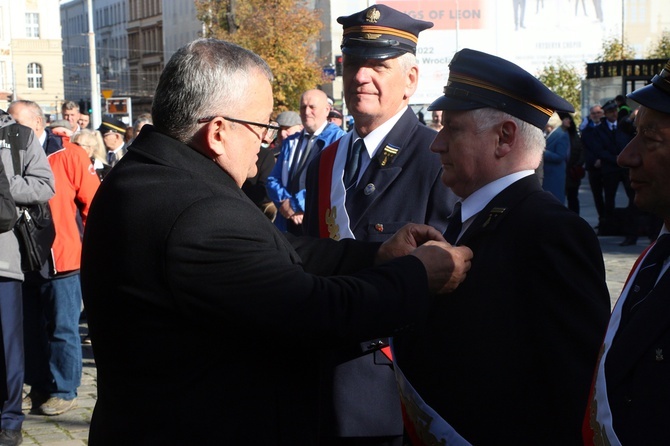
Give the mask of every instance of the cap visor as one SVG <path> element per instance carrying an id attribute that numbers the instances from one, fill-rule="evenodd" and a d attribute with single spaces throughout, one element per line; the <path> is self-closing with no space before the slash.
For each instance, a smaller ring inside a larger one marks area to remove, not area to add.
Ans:
<path id="1" fill-rule="evenodd" d="M 474 101 L 465 101 L 445 96 L 442 96 L 434 101 L 428 108 L 428 111 L 441 110 L 448 110 L 461 111 L 472 110 L 481 108 L 488 107 L 488 105 L 478 102 Z"/>
<path id="2" fill-rule="evenodd" d="M 406 53 L 406 52 L 395 48 L 383 47 L 378 48 L 361 46 L 353 46 L 349 47 L 343 47 L 342 52 L 347 55 L 363 59 L 376 59 L 383 60 L 398 57 Z"/>
<path id="3" fill-rule="evenodd" d="M 670 113 L 670 96 L 652 84 L 650 84 L 627 95 L 627 97 L 633 100 L 643 106 L 664 113 Z"/>

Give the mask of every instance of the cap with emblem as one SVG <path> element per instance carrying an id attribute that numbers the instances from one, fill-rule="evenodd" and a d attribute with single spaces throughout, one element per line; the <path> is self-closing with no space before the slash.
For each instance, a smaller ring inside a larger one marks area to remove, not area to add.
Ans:
<path id="1" fill-rule="evenodd" d="M 447 84 L 444 88 L 444 95 L 433 102 L 427 110 L 470 110 L 488 107 L 498 109 L 542 129 L 555 111 L 574 112 L 574 107 L 567 101 L 550 90 L 540 81 L 517 65 L 496 56 L 470 49 L 463 49 L 455 54 L 449 66 L 450 72 Z"/>
<path id="2" fill-rule="evenodd" d="M 670 113 L 670 61 L 668 61 L 660 73 L 652 78 L 651 83 L 628 94 L 627 97 L 648 108 L 664 113 Z"/>
<path id="3" fill-rule="evenodd" d="M 366 59 L 385 59 L 397 57 L 406 53 L 416 54 L 416 49 L 419 32 L 432 27 L 434 23 L 415 19 L 386 5 L 374 5 L 349 16 L 341 16 L 336 20 L 343 25 L 343 37 L 341 48 L 344 54 Z"/>
<path id="4" fill-rule="evenodd" d="M 103 117 L 101 124 L 97 130 L 103 135 L 110 132 L 115 132 L 121 134 L 126 134 L 126 125 L 121 121 L 117 119 L 110 117 Z"/>

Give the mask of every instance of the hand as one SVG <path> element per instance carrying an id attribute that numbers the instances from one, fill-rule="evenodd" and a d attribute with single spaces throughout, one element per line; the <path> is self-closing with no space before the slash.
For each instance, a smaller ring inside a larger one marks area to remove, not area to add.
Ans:
<path id="1" fill-rule="evenodd" d="M 410 254 L 413 251 L 419 246 L 431 240 L 444 242 L 445 240 L 440 232 L 430 226 L 410 223 L 404 226 L 394 234 L 391 238 L 384 242 L 377 253 L 375 264 L 380 264 L 395 258 Z"/>
<path id="2" fill-rule="evenodd" d="M 422 261 L 427 271 L 429 290 L 434 293 L 443 294 L 454 291 L 464 279 L 471 266 L 471 260 L 473 256 L 471 249 L 465 246 L 452 246 L 445 242 L 429 241 L 415 250 L 411 253 Z"/>
<path id="3" fill-rule="evenodd" d="M 293 208 L 291 207 L 289 199 L 287 199 L 282 201 L 279 209 L 278 209 L 280 213 L 284 218 L 289 219 L 293 216 L 294 212 Z"/>
<path id="4" fill-rule="evenodd" d="M 301 225 L 303 221 L 304 216 L 304 212 L 295 212 L 290 218 L 291 221 L 296 225 Z"/>

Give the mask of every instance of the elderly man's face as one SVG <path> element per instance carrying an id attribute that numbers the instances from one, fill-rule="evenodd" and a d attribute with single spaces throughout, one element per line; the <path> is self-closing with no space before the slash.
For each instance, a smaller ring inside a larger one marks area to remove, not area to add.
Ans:
<path id="1" fill-rule="evenodd" d="M 249 124 L 226 121 L 225 142 L 226 151 L 225 158 L 221 162 L 223 169 L 241 186 L 247 178 L 254 177 L 257 173 L 257 160 L 265 128 Z M 259 123 L 269 123 L 273 105 L 272 89 L 269 80 L 259 71 L 250 74 L 251 79 L 249 83 L 250 87 L 245 97 L 245 106 L 240 108 L 235 112 L 229 112 L 228 116 L 232 118 Z"/>
<path id="2" fill-rule="evenodd" d="M 327 96 L 322 92 L 311 90 L 304 93 L 301 98 L 300 111 L 301 120 L 306 132 L 312 134 L 322 126 L 326 122 L 330 109 Z"/>
<path id="3" fill-rule="evenodd" d="M 659 215 L 665 219 L 666 224 L 670 219 L 670 114 L 665 114 L 645 107 L 641 107 L 636 118 L 637 134 L 621 153 L 617 161 L 620 166 L 629 168 L 631 186 L 635 192 L 635 203 L 638 208 Z"/>
<path id="4" fill-rule="evenodd" d="M 453 190 L 455 194 L 462 198 L 465 198 L 492 180 L 494 173 L 495 150 L 497 145 L 497 134 L 494 130 L 494 126 L 487 126 L 484 131 L 479 131 L 477 124 L 471 111 L 443 111 L 442 122 L 443 127 L 439 132 L 430 149 L 439 155 L 443 167 L 442 182 Z"/>
<path id="5" fill-rule="evenodd" d="M 361 59 L 344 55 L 343 79 L 345 99 L 350 114 L 354 115 L 357 131 L 362 125 L 372 131 L 399 112 L 407 103 L 409 99 L 416 89 L 418 74 L 418 68 L 412 67 L 408 72 L 402 67 L 397 57 L 385 60 L 367 59 Z"/>
<path id="6" fill-rule="evenodd" d="M 8 112 L 14 119 L 18 123 L 32 129 L 38 137 L 42 135 L 44 129 L 43 120 L 26 106 L 20 103 L 14 103 L 9 108 Z"/>
<path id="7" fill-rule="evenodd" d="M 590 118 L 593 122 L 597 123 L 601 120 L 604 115 L 604 113 L 601 107 L 599 106 L 595 106 L 597 107 L 593 107 L 590 111 Z"/>

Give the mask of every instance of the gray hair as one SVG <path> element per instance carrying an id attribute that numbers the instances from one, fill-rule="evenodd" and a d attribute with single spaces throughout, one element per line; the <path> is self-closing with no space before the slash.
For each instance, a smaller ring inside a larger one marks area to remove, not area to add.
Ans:
<path id="1" fill-rule="evenodd" d="M 536 169 L 539 164 L 546 144 L 542 130 L 529 123 L 509 114 L 497 109 L 490 108 L 472 109 L 473 116 L 477 124 L 477 131 L 481 132 L 502 121 L 509 120 L 514 121 L 518 128 L 518 132 L 517 136 L 520 138 L 521 146 L 526 153 L 525 159 L 530 163 L 534 164 Z"/>
<path id="2" fill-rule="evenodd" d="M 162 73 L 156 90 L 152 106 L 152 115 L 155 129 L 185 143 L 190 141 L 198 126 L 197 119 L 224 114 L 236 107 L 240 106 L 246 96 L 250 78 L 249 74 L 255 71 L 265 75 L 269 81 L 273 80 L 272 72 L 264 60 L 254 53 L 235 44 L 217 39 L 198 39 L 179 49 L 170 59 Z"/>
<path id="3" fill-rule="evenodd" d="M 41 118 L 43 123 L 45 122 L 44 114 L 42 108 L 36 102 L 28 100 L 17 100 L 12 102 L 8 108 L 8 110 L 11 110 L 13 106 L 18 105 L 23 105 L 28 109 L 37 117 Z"/>
<path id="4" fill-rule="evenodd" d="M 411 68 L 418 65 L 417 60 L 415 55 L 411 53 L 405 53 L 397 58 L 399 63 L 405 74 L 409 72 Z"/>

